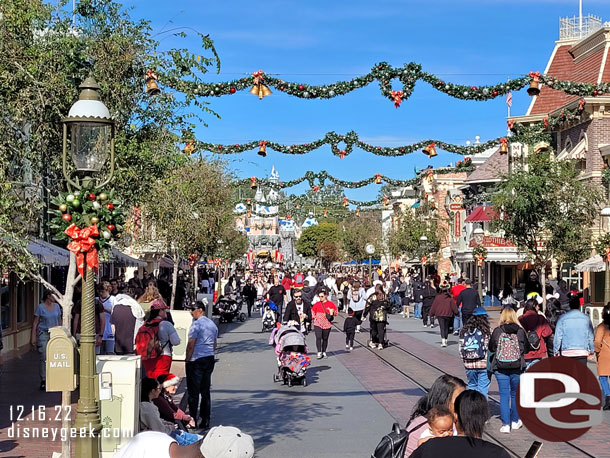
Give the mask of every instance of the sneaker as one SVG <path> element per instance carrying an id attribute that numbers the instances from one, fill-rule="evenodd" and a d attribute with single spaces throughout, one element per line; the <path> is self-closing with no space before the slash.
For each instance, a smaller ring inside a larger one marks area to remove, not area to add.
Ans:
<path id="1" fill-rule="evenodd" d="M 349 345 L 346 344 L 345 348 L 348 349 L 349 349 Z"/>
<path id="2" fill-rule="evenodd" d="M 353 347 L 349 347 L 349 351 L 353 351 Z"/>
<path id="3" fill-rule="evenodd" d="M 511 429 L 514 430 L 520 429 L 523 425 L 521 420 L 516 421 L 518 422 L 512 422 L 511 425 Z"/>
<path id="4" fill-rule="evenodd" d="M 425 328 L 429 326 L 427 324 L 423 324 L 424 329 Z"/>
<path id="5" fill-rule="evenodd" d="M 458 336 L 459 335 L 459 331 L 455 331 L 454 330 L 453 335 Z"/>
<path id="6" fill-rule="evenodd" d="M 321 352 L 318 352 L 317 355 L 317 359 L 322 359 L 322 357 L 323 357 Z"/>
<path id="7" fill-rule="evenodd" d="M 382 344 L 378 344 L 377 349 L 379 350 L 383 350 L 383 346 Z"/>
<path id="8" fill-rule="evenodd" d="M 376 348 L 377 345 L 373 342 L 371 342 L 373 341 L 369 342 L 369 347 L 372 348 Z"/>
<path id="9" fill-rule="evenodd" d="M 429 327 L 431 328 L 434 328 L 434 325 L 432 324 L 431 323 Z"/>
<path id="10" fill-rule="evenodd" d="M 327 356 L 326 352 L 323 352 L 322 354 L 323 358 L 327 358 Z"/>
<path id="11" fill-rule="evenodd" d="M 506 434 L 510 433 L 511 429 L 510 425 L 504 425 L 500 428 L 500 432 L 502 433 L 506 433 Z"/>
<path id="12" fill-rule="evenodd" d="M 447 343 L 446 339 L 442 339 L 441 346 L 442 347 L 447 347 Z"/>

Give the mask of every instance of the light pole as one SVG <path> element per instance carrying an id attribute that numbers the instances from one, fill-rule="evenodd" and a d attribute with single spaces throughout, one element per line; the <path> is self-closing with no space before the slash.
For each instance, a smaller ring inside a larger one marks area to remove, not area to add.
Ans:
<path id="1" fill-rule="evenodd" d="M 422 281 L 425 281 L 426 279 L 425 265 L 424 260 L 426 255 L 428 243 L 428 239 L 426 235 L 424 233 L 419 239 L 420 245 L 422 248 L 421 265 L 422 277 Z"/>
<path id="2" fill-rule="evenodd" d="M 483 299 L 482 288 L 482 261 L 480 264 L 477 260 L 478 279 L 477 286 L 478 294 L 482 303 Z M 474 238 L 477 245 L 481 245 L 483 241 L 484 231 L 481 227 L 477 227 L 473 232 Z"/>
<path id="3" fill-rule="evenodd" d="M 375 247 L 372 243 L 368 243 L 365 247 L 365 251 L 369 256 L 369 273 L 368 271 L 369 280 L 372 284 L 372 256 L 375 252 Z"/>
<path id="4" fill-rule="evenodd" d="M 114 170 L 114 123 L 106 106 L 100 101 L 98 91 L 99 87 L 93 77 L 88 77 L 79 87 L 81 91 L 78 101 L 74 103 L 69 111 L 68 117 L 63 119 L 63 150 L 62 161 L 63 173 L 68 185 L 78 189 L 89 186 L 100 188 L 111 181 Z M 95 271 L 88 264 L 83 267 L 82 279 L 80 361 L 80 370 L 79 379 L 80 391 L 74 425 L 77 430 L 94 431 L 93 437 L 77 435 L 75 442 L 75 456 L 86 458 L 99 458 L 99 438 L 102 427 L 100 417 L 97 384 L 95 345 Z M 101 171 L 110 152 L 110 168 L 107 178 L 99 184 L 92 175 Z M 74 169 L 80 177 L 73 180 L 68 172 L 67 161 L 68 142 L 69 142 Z"/>
<path id="5" fill-rule="evenodd" d="M 319 255 L 320 253 L 320 268 L 323 269 L 323 262 L 325 254 L 325 253 L 324 249 L 321 249 Z"/>
<path id="6" fill-rule="evenodd" d="M 604 301 L 604 305 L 607 305 L 610 301 L 610 259 L 607 253 L 598 253 L 604 257 L 605 263 L 605 274 Z M 601 210 L 601 226 L 602 230 L 609 234 L 610 230 L 610 207 L 606 207 Z"/>

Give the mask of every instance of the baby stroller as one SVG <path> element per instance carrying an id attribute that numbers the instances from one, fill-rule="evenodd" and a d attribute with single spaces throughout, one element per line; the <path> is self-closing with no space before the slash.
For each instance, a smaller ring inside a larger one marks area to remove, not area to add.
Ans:
<path id="1" fill-rule="evenodd" d="M 307 386 L 306 372 L 307 368 L 311 363 L 309 356 L 307 356 L 307 348 L 304 335 L 298 329 L 293 326 L 283 326 L 276 331 L 273 340 L 275 344 L 275 351 L 278 357 L 278 373 L 273 375 L 273 381 L 277 382 L 281 381 L 290 387 L 296 384 L 301 384 Z"/>
<path id="2" fill-rule="evenodd" d="M 268 331 L 272 330 L 275 326 L 277 321 L 276 315 L 277 311 L 277 307 L 272 301 L 268 301 L 262 310 L 262 332 Z"/>

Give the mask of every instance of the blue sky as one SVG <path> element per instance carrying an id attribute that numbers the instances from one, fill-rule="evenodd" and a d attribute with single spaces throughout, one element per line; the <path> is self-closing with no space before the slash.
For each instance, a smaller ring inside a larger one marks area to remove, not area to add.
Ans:
<path id="1" fill-rule="evenodd" d="M 222 63 L 220 75 L 209 74 L 210 82 L 233 79 L 260 69 L 284 79 L 316 84 L 328 83 L 367 73 L 376 62 L 385 61 L 398 67 L 413 60 L 447 81 L 476 85 L 495 83 L 533 71 L 543 71 L 559 33 L 559 17 L 578 15 L 578 0 L 415 0 L 287 1 L 269 0 L 265 2 L 175 0 L 170 2 L 124 1 L 125 6 L 135 6 L 131 16 L 150 20 L 156 32 L 179 26 L 191 27 L 210 36 L 214 41 Z M 246 91 L 230 96 L 207 99 L 222 119 L 207 118 L 209 126 L 198 129 L 198 138 L 207 142 L 231 144 L 257 139 L 266 139 L 286 143 L 307 143 L 332 130 L 342 134 L 354 129 L 363 141 L 384 146 L 401 145 L 432 137 L 461 145 L 479 135 L 482 141 L 498 137 L 506 132 L 507 107 L 503 97 L 487 102 L 472 102 L 453 99 L 419 81 L 412 96 L 396 110 L 391 101 L 382 97 L 376 83 L 347 95 L 328 100 L 304 100 L 276 92 L 261 101 Z M 239 176 L 266 176 L 275 164 L 283 181 L 299 177 L 307 170 L 324 170 L 341 179 L 358 180 L 379 173 L 398 179 L 409 179 L 416 168 L 448 165 L 461 157 L 442 152 L 431 161 L 420 152 L 398 158 L 383 158 L 358 150 L 342 160 L 332 155 L 328 146 L 304 156 L 290 156 L 270 151 L 265 159 L 254 151 L 226 157 Z M 584 11 L 610 21 L 610 3 L 606 0 L 584 0 Z M 375 198 L 379 186 L 371 185 L 364 188 L 345 191 L 349 198 L 364 200 Z M 530 99 L 525 90 L 514 94 L 512 115 L 524 114 Z M 198 51 L 196 39 L 183 41 L 163 34 L 162 47 L 187 45 L 193 53 Z M 304 192 L 305 184 L 286 191 Z"/>

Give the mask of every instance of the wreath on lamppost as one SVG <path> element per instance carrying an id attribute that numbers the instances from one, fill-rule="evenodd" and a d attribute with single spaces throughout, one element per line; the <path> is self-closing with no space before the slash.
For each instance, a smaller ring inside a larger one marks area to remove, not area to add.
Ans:
<path id="1" fill-rule="evenodd" d="M 75 235 L 75 230 L 82 232 L 89 229 L 86 234 L 80 234 L 81 236 L 87 235 L 93 239 L 92 245 L 96 245 L 100 248 L 107 248 L 112 241 L 121 238 L 125 222 L 125 213 L 119 201 L 113 191 L 107 191 L 83 188 L 82 190 L 63 192 L 51 199 L 53 206 L 49 211 L 52 216 L 50 227 L 54 233 L 54 240 L 76 240 Z"/>
<path id="2" fill-rule="evenodd" d="M 473 258 L 476 262 L 479 267 L 483 265 L 483 263 L 486 258 L 488 254 L 487 250 L 484 246 L 478 245 L 473 248 L 472 252 Z"/>

